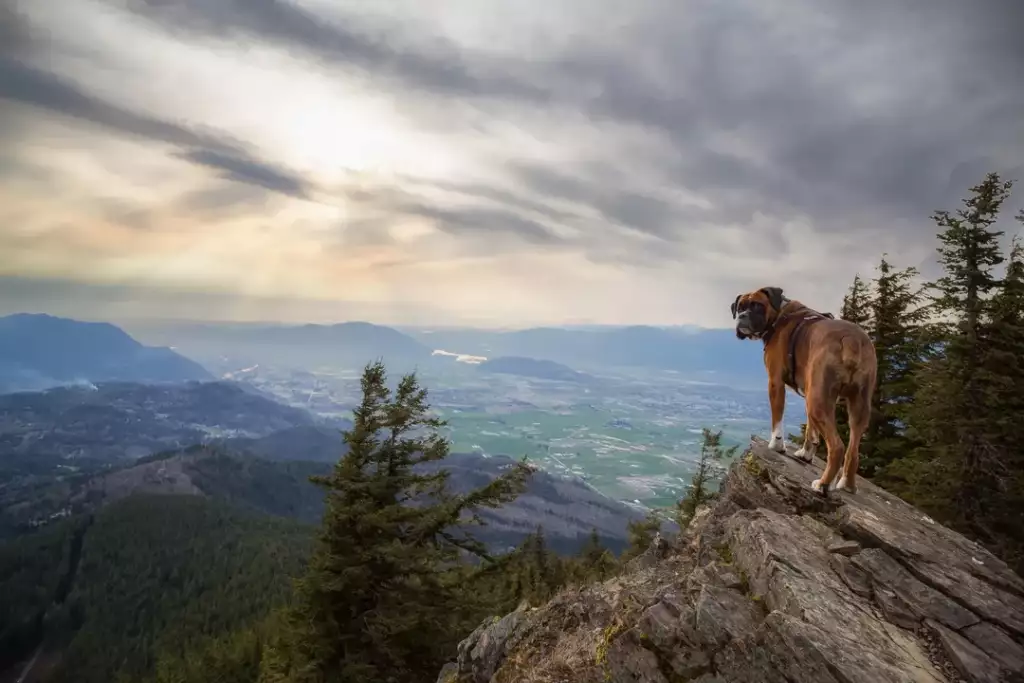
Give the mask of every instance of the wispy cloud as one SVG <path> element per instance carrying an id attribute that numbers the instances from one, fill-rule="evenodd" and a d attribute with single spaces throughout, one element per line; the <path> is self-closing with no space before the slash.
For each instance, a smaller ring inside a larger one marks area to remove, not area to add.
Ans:
<path id="1" fill-rule="evenodd" d="M 823 308 L 834 308 L 854 272 L 869 270 L 882 250 L 929 268 L 935 250 L 931 210 L 951 206 L 989 169 L 1024 179 L 1024 53 L 1017 28 L 1024 25 L 1024 6 L 1011 0 L 816 3 L 809 0 L 768 4 L 745 0 L 563 3 L 412 0 L 383 4 L 305 0 L 36 0 L 0 17 L 0 172 L 6 181 L 0 217 L 0 274 L 129 287 L 151 299 L 155 287 L 171 288 L 211 314 L 251 316 L 374 310 L 404 321 L 417 306 L 436 318 L 517 323 L 581 320 L 725 324 L 734 291 L 771 281 Z M 271 292 L 290 301 L 337 302 L 336 309 L 270 306 Z M 87 262 L 66 250 L 89 247 Z"/>

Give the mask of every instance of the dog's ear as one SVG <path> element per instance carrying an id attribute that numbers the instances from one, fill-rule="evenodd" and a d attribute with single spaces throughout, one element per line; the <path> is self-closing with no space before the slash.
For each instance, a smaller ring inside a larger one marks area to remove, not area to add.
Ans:
<path id="1" fill-rule="evenodd" d="M 772 307 L 777 311 L 781 310 L 781 309 L 784 304 L 783 290 L 779 287 L 766 287 L 759 290 L 767 296 Z"/>
<path id="2" fill-rule="evenodd" d="M 734 301 L 731 306 L 731 311 L 733 319 L 736 319 L 738 303 L 742 295 L 737 295 Z"/>

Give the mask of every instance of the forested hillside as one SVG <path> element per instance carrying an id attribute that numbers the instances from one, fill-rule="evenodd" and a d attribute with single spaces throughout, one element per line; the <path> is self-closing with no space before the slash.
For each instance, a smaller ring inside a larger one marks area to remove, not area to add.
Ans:
<path id="1" fill-rule="evenodd" d="M 150 670 L 157 657 L 182 654 L 211 636 L 219 636 L 264 617 L 272 607 L 283 603 L 291 591 L 290 579 L 301 572 L 315 528 L 298 522 L 251 513 L 231 505 L 194 496 L 166 495 L 133 495 L 100 510 L 95 515 L 74 518 L 1 547 L 0 558 L 0 610 L 5 627 L 0 633 L 0 667 L 10 666 L 43 644 L 44 660 L 57 664 L 46 680 L 89 683 L 115 680 L 116 675 L 136 675 Z"/>

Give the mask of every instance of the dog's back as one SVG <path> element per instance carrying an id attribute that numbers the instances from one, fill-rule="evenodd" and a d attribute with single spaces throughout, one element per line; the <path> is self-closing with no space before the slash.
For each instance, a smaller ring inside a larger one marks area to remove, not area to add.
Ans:
<path id="1" fill-rule="evenodd" d="M 828 368 L 830 372 L 824 388 L 827 393 L 836 397 L 848 397 L 857 394 L 870 396 L 874 392 L 877 372 L 877 361 L 875 347 L 866 331 L 859 325 L 850 321 L 825 319 L 812 326 L 806 335 L 808 347 L 812 354 L 809 359 L 808 370 L 815 368 Z"/>

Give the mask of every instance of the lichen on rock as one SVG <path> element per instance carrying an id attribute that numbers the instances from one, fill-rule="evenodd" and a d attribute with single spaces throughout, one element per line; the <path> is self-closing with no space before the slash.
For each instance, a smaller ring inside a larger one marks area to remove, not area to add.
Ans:
<path id="1" fill-rule="evenodd" d="M 910 505 L 864 480 L 856 493 L 834 492 L 825 498 L 809 489 L 824 463 L 809 464 L 769 450 L 763 440 L 754 439 L 745 455 L 731 466 L 715 504 L 697 513 L 684 535 L 670 541 L 659 537 L 647 552 L 630 562 L 619 576 L 597 584 L 565 590 L 546 605 L 485 621 L 459 647 L 458 658 L 442 671 L 438 682 L 458 683 L 625 683 L 941 683 L 1024 683 L 1024 581 L 982 547 L 931 520 Z"/>

